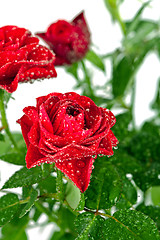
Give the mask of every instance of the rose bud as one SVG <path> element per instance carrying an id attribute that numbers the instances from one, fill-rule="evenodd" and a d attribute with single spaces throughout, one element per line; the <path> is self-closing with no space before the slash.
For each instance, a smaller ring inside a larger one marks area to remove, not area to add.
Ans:
<path id="1" fill-rule="evenodd" d="M 60 65 L 71 64 L 82 59 L 85 55 L 89 49 L 90 41 L 90 34 L 86 21 L 84 17 L 84 13 L 82 11 L 73 21 L 69 22 L 68 22 L 64 20 L 60 20 L 50 25 L 45 33 L 37 33 L 36 35 L 42 38 L 49 46 L 54 52 L 56 55 L 55 65 Z"/>
<path id="2" fill-rule="evenodd" d="M 74 92 L 64 93 L 52 93 L 48 95 L 37 98 L 37 103 L 36 107 L 32 106 L 29 106 L 23 109 L 24 115 L 17 121 L 21 126 L 23 136 L 27 146 L 26 160 L 27 168 L 31 168 L 42 163 L 51 163 L 55 162 L 55 166 L 70 178 L 79 189 L 83 192 L 87 189 L 90 181 L 90 177 L 94 160 L 98 154 L 108 155 L 109 156 L 113 155 L 112 147 L 116 146 L 118 142 L 110 128 L 115 124 L 116 120 L 112 112 L 104 108 L 96 106 L 94 102 L 88 97 L 79 95 Z"/>
<path id="3" fill-rule="evenodd" d="M 50 50 L 45 47 L 38 44 L 40 40 L 36 37 L 33 37 L 29 31 L 24 28 L 20 28 L 16 26 L 5 26 L 0 28 L 0 88 L 4 89 L 10 93 L 14 92 L 17 88 L 19 82 L 27 82 L 33 80 L 47 78 L 56 77 L 57 75 L 53 64 L 55 60 L 55 56 Z"/>

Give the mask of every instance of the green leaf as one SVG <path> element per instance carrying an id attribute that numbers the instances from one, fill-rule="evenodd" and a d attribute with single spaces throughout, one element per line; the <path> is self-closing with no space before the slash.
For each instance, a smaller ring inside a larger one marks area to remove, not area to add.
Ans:
<path id="1" fill-rule="evenodd" d="M 26 185 L 28 186 L 23 186 L 22 189 L 22 198 L 25 199 L 30 196 L 31 191 L 32 189 L 32 185 Z"/>
<path id="2" fill-rule="evenodd" d="M 15 151 L 7 135 L 5 135 L 5 142 L 0 142 L 0 155 L 4 154 L 5 153 L 13 152 Z M 24 149 L 25 144 L 22 134 L 18 132 L 13 132 L 12 134 L 15 140 L 19 146 L 20 149 Z"/>
<path id="3" fill-rule="evenodd" d="M 18 209 L 19 205 L 19 200 L 16 194 L 10 193 L 5 195 L 0 198 L 0 226 L 2 226 L 11 220 Z"/>
<path id="4" fill-rule="evenodd" d="M 153 186 L 151 189 L 151 197 L 152 201 L 155 206 L 159 206 L 160 208 L 160 186 Z"/>
<path id="5" fill-rule="evenodd" d="M 56 178 L 53 176 L 50 175 L 42 181 L 38 183 L 38 186 L 41 192 L 41 194 L 46 193 L 56 193 Z"/>
<path id="6" fill-rule="evenodd" d="M 28 240 L 27 235 L 23 229 L 19 228 L 13 228 L 13 226 L 9 226 L 11 225 L 7 226 L 6 230 L 5 234 L 6 232 L 6 234 L 2 236 L 2 240 L 8 240 L 12 239 L 17 240 Z"/>
<path id="7" fill-rule="evenodd" d="M 130 155 L 122 148 L 123 149 L 118 149 L 110 159 L 111 163 L 113 163 L 117 169 L 118 173 L 123 176 L 125 174 L 135 174 L 143 171 L 143 165 L 135 158 Z"/>
<path id="8" fill-rule="evenodd" d="M 1 132 L 0 135 L 0 141 L 4 142 L 5 140 L 5 138 L 3 134 Z"/>
<path id="9" fill-rule="evenodd" d="M 29 219 L 28 215 L 20 219 L 19 218 L 19 212 L 21 208 L 21 205 L 17 213 L 15 214 L 13 219 L 7 224 L 3 227 L 1 232 L 2 234 L 2 239 L 5 240 L 12 240 L 10 239 L 19 240 L 27 240 L 27 236 L 25 232 L 25 229 L 29 221 Z"/>
<path id="10" fill-rule="evenodd" d="M 137 191 L 133 185 L 130 180 L 123 175 L 122 179 L 123 189 L 122 187 L 122 192 L 120 200 L 116 203 L 116 208 L 119 209 L 127 209 L 131 207 L 132 207 L 132 205 L 136 203 L 137 199 Z"/>
<path id="11" fill-rule="evenodd" d="M 25 154 L 20 152 L 19 153 L 15 152 L 16 153 L 8 153 L 0 155 L 0 160 L 2 160 L 9 163 L 17 165 L 25 166 L 26 165 L 25 160 Z"/>
<path id="12" fill-rule="evenodd" d="M 141 7 L 138 11 L 134 17 L 130 22 L 128 25 L 127 31 L 127 35 L 128 34 L 137 28 L 137 24 L 138 25 L 142 14 L 146 7 L 148 7 L 148 6 L 151 1 L 146 1 L 148 2 L 143 3 Z"/>
<path id="13" fill-rule="evenodd" d="M 101 229 L 101 226 L 104 221 L 105 220 L 101 217 L 97 215 L 97 216 L 92 213 L 86 213 L 86 212 L 81 214 L 76 218 L 75 222 L 75 226 L 78 233 L 79 234 L 76 240 L 97 240 L 102 238 L 99 238 Z"/>
<path id="14" fill-rule="evenodd" d="M 158 230 L 155 225 L 154 221 L 147 216 L 139 212 L 131 210 L 128 210 L 124 211 L 119 211 L 114 214 L 114 215 L 107 219 L 105 221 L 101 230 L 102 235 L 104 239 L 108 239 L 113 240 L 118 239 L 122 239 L 127 240 L 125 239 L 136 240 L 159 240 L 160 236 Z"/>
<path id="15" fill-rule="evenodd" d="M 122 183 L 119 175 L 116 170 L 112 165 L 108 163 L 105 165 L 101 165 L 105 159 L 101 160 L 99 160 L 99 164 L 95 165 L 95 169 L 93 171 L 91 181 L 89 186 L 86 192 L 85 191 L 86 203 L 86 207 L 92 209 L 107 209 L 114 205 L 118 200 L 120 198 L 120 194 L 122 189 Z M 97 164 L 98 163 L 98 159 L 96 159 Z"/>
<path id="16" fill-rule="evenodd" d="M 130 135 L 129 129 L 129 125 L 132 119 L 130 112 L 127 111 L 127 112 L 122 113 L 116 116 L 116 123 L 114 127 L 113 126 L 112 130 L 116 137 L 119 141 L 120 144 L 126 142 L 127 137 Z"/>
<path id="17" fill-rule="evenodd" d="M 143 123 L 141 130 L 142 132 L 146 132 L 150 134 L 155 136 L 156 138 L 160 138 L 160 125 L 157 124 L 156 121 L 152 120 L 154 121 L 147 121 Z"/>
<path id="18" fill-rule="evenodd" d="M 142 191 L 146 191 L 148 189 L 153 186 L 157 186 L 160 185 L 159 172 L 160 174 L 160 163 L 152 163 L 152 164 L 148 166 L 148 164 L 144 164 L 142 170 L 140 171 L 135 172 L 133 175 L 134 180 L 136 184 Z"/>
<path id="19" fill-rule="evenodd" d="M 14 188 L 21 187 L 34 184 L 41 181 L 44 177 L 43 176 L 43 172 L 41 166 L 37 166 L 37 167 L 29 169 L 28 169 L 25 167 L 22 168 L 16 172 L 10 177 L 8 181 L 6 181 L 6 182 L 2 188 L 2 189 L 9 188 Z M 48 176 L 50 174 L 49 170 L 48 172 Z"/>
<path id="20" fill-rule="evenodd" d="M 71 66 L 67 67 L 66 66 L 66 71 L 72 75 L 73 75 L 75 79 L 79 80 L 78 71 L 78 69 L 79 65 L 77 61 L 75 64 L 74 62 Z"/>
<path id="21" fill-rule="evenodd" d="M 11 97 L 12 99 L 12 97 L 11 93 L 9 93 L 6 91 L 3 92 L 4 96 L 3 96 L 5 108 L 7 108 L 7 105 L 10 99 Z"/>
<path id="22" fill-rule="evenodd" d="M 127 36 L 123 41 L 123 44 L 129 55 L 131 55 L 136 59 L 141 62 L 142 62 L 143 59 L 140 61 L 141 55 L 145 55 L 144 56 L 152 49 L 156 47 L 156 44 L 157 46 L 159 42 L 158 31 L 159 28 L 157 23 L 151 20 L 140 20 L 137 24 L 134 30 L 129 34 Z M 150 37 L 152 33 L 153 37 Z"/>
<path id="23" fill-rule="evenodd" d="M 85 205 L 85 198 L 84 193 L 81 193 L 81 195 L 79 203 L 76 209 L 76 211 L 82 211 L 84 209 Z"/>
<path id="24" fill-rule="evenodd" d="M 5 140 L 4 142 L 0 142 L 0 160 L 17 165 L 25 165 L 25 164 L 26 146 L 23 138 L 21 133 L 14 133 L 12 134 L 19 147 L 21 151 L 19 152 L 16 151 L 13 147 L 7 135 L 5 135 Z"/>
<path id="25" fill-rule="evenodd" d="M 64 196 L 65 198 L 64 194 L 65 194 L 64 186 L 63 177 L 63 173 L 59 170 L 57 168 L 56 186 L 56 190 L 58 198 L 61 203 L 64 201 Z"/>
<path id="26" fill-rule="evenodd" d="M 160 207 L 154 206 L 146 206 L 142 204 L 141 204 L 136 208 L 139 212 L 140 211 L 146 215 L 147 215 L 152 219 L 154 220 L 155 224 L 156 224 L 158 229 L 160 230 Z"/>
<path id="27" fill-rule="evenodd" d="M 35 200 L 37 199 L 38 193 L 34 188 L 31 193 L 30 198 L 28 202 L 24 208 L 23 209 L 19 217 L 22 218 L 26 213 L 30 211 L 30 210 L 34 204 Z"/>
<path id="28" fill-rule="evenodd" d="M 89 50 L 86 55 L 85 58 L 89 61 L 99 69 L 103 71 L 104 73 L 105 71 L 105 66 L 102 60 L 93 50 Z"/>
<path id="29" fill-rule="evenodd" d="M 132 139 L 130 141 L 128 148 L 129 153 L 137 159 L 140 160 L 142 163 L 157 162 L 155 161 L 159 162 L 160 150 L 159 145 L 160 147 L 160 139 L 157 134 L 158 132 L 158 131 L 154 133 L 155 132 L 150 133 L 152 132 L 143 131 L 143 128 L 142 131 L 141 131 L 134 135 Z"/>
<path id="30" fill-rule="evenodd" d="M 80 191 L 75 185 L 74 186 L 72 182 L 68 181 L 65 194 L 66 196 L 66 200 L 72 209 L 76 209 L 80 201 L 81 195 Z"/>
<path id="31" fill-rule="evenodd" d="M 159 113 L 160 113 L 160 79 L 159 77 L 158 84 L 158 85 L 156 89 L 156 96 L 151 106 L 151 108 L 155 110 Z"/>
<path id="32" fill-rule="evenodd" d="M 37 222 L 40 217 L 42 213 L 41 211 L 40 211 L 36 208 L 34 208 L 34 214 L 32 218 L 33 221 L 36 222 Z"/>
<path id="33" fill-rule="evenodd" d="M 64 206 L 61 205 L 59 209 L 58 210 L 57 212 L 56 210 L 57 219 L 57 223 L 59 227 L 63 229 L 64 232 L 69 230 L 69 232 L 74 232 L 74 227 L 73 223 L 76 217 L 77 216 L 73 214 L 69 209 Z"/>
<path id="34" fill-rule="evenodd" d="M 120 55 L 119 57 L 119 61 L 117 58 L 117 60 L 113 66 L 112 71 L 112 91 L 113 95 L 115 98 L 118 97 L 123 96 L 126 89 L 130 81 L 132 76 L 133 76 L 134 67 L 133 66 L 133 59 L 129 56 L 124 56 L 120 58 Z"/>
<path id="35" fill-rule="evenodd" d="M 75 240 L 75 237 L 70 233 L 64 233 L 64 231 L 60 231 L 62 232 L 54 232 L 51 238 L 49 239 L 52 240 L 63 240 L 61 239 L 66 240 Z"/>

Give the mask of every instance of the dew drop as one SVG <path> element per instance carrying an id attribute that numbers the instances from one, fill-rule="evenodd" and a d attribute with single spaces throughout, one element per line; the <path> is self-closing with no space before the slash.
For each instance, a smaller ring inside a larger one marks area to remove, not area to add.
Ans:
<path id="1" fill-rule="evenodd" d="M 112 148 L 117 149 L 118 149 L 118 146 L 115 146 Z"/>
<path id="2" fill-rule="evenodd" d="M 67 164 L 68 169 L 69 168 L 72 168 L 72 163 L 71 162 Z"/>
<path id="3" fill-rule="evenodd" d="M 97 156 L 102 157 L 104 156 L 104 154 L 100 154 Z"/>
<path id="4" fill-rule="evenodd" d="M 81 168 L 84 168 L 85 166 L 85 162 L 84 162 L 80 160 L 78 161 L 77 162 L 77 166 Z"/>
<path id="5" fill-rule="evenodd" d="M 81 171 L 77 170 L 76 171 L 76 175 L 79 176 L 81 175 Z"/>
<path id="6" fill-rule="evenodd" d="M 82 187 L 84 184 L 84 183 L 81 179 L 79 182 Z"/>

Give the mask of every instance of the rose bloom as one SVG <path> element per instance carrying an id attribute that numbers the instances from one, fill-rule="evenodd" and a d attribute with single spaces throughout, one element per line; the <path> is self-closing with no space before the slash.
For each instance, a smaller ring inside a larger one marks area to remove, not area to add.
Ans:
<path id="1" fill-rule="evenodd" d="M 51 163 L 55 162 L 55 166 L 70 178 L 79 189 L 83 192 L 87 189 L 90 181 L 90 177 L 95 156 L 98 154 L 109 155 L 109 156 L 113 155 L 112 147 L 117 145 L 118 142 L 110 128 L 115 124 L 116 120 L 112 112 L 107 109 L 96 106 L 94 102 L 89 98 L 85 96 L 81 96 L 73 92 L 63 94 L 61 93 L 52 93 L 48 95 L 37 98 L 37 103 L 36 107 L 32 106 L 29 106 L 23 109 L 24 115 L 17 121 L 21 126 L 23 136 L 27 146 L 27 151 L 26 158 L 27 168 L 31 168 L 42 163 Z"/>
<path id="2" fill-rule="evenodd" d="M 19 82 L 27 82 L 31 80 L 47 78 L 56 77 L 56 72 L 53 64 L 55 60 L 55 56 L 50 50 L 43 46 L 39 45 L 39 39 L 35 37 L 32 37 L 30 32 L 24 28 L 20 28 L 16 26 L 5 26 L 0 28 L 0 88 L 4 89 L 10 93 L 14 92 L 17 88 Z"/>
<path id="3" fill-rule="evenodd" d="M 50 47 L 54 52 L 56 55 L 55 65 L 60 65 L 71 64 L 83 58 L 87 52 L 89 48 L 90 42 L 90 33 L 86 22 L 84 17 L 84 13 L 82 11 L 72 22 L 68 22 L 64 20 L 60 20 L 50 25 L 45 33 L 37 33 L 36 35 L 42 38 Z"/>

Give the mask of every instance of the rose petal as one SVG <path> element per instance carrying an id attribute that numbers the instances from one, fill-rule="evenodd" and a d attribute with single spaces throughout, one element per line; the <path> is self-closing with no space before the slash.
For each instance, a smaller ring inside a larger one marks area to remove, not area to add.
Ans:
<path id="1" fill-rule="evenodd" d="M 48 40 L 53 41 L 60 43 L 60 42 L 65 43 L 69 43 L 70 41 L 73 30 L 72 31 L 73 26 L 71 24 L 64 20 L 58 20 L 57 22 L 50 25 L 47 30 L 46 35 Z"/>
<path id="2" fill-rule="evenodd" d="M 77 27 L 79 27 L 79 30 L 80 28 L 88 39 L 90 36 L 89 29 L 85 20 L 84 16 L 84 12 L 82 11 L 79 15 L 72 20 L 72 24 L 73 24 Z"/>
<path id="3" fill-rule="evenodd" d="M 43 103 L 48 99 L 50 99 L 50 97 L 55 96 L 56 96 L 55 93 L 51 93 L 45 96 L 43 96 L 36 98 L 37 105 L 36 103 L 37 108 L 39 108 L 42 103 Z M 61 96 L 63 94 L 60 93 L 59 95 Z"/>
<path id="4" fill-rule="evenodd" d="M 110 139 L 109 136 L 106 136 L 106 137 L 102 139 L 97 150 L 96 154 L 101 154 L 110 156 L 113 155 L 112 144 Z"/>
<path id="5" fill-rule="evenodd" d="M 35 121 L 31 128 L 29 132 L 28 133 L 28 139 L 31 144 L 37 147 L 39 145 L 40 137 L 40 131 L 39 122 L 37 121 L 36 123 Z"/>
<path id="6" fill-rule="evenodd" d="M 35 122 L 38 121 L 38 115 L 37 108 L 33 106 L 28 106 L 29 107 L 25 107 L 23 110 L 23 111 L 25 114 L 26 115 L 33 121 L 31 122 Z"/>
<path id="7" fill-rule="evenodd" d="M 47 158 L 39 152 L 39 149 L 31 144 L 30 144 L 28 149 L 27 152 L 25 160 L 26 160 L 27 168 L 31 168 L 42 163 L 44 163 L 48 161 L 49 159 Z"/>
<path id="8" fill-rule="evenodd" d="M 28 116 L 24 115 L 19 119 L 17 120 L 17 124 L 18 122 L 21 126 L 22 132 L 22 134 L 26 143 L 27 147 L 28 148 L 30 144 L 30 142 L 28 138 L 28 134 L 31 128 L 33 123 Z"/>
<path id="9" fill-rule="evenodd" d="M 109 130 L 108 136 L 111 140 L 111 142 L 113 147 L 117 146 L 118 142 L 118 140 L 113 133 L 112 130 Z"/>
<path id="10" fill-rule="evenodd" d="M 4 88 L 6 90 L 11 93 L 16 90 L 19 82 L 23 82 L 39 79 L 55 77 L 57 76 L 55 69 L 53 64 L 55 60 L 55 56 L 50 50 L 45 47 L 38 44 L 39 42 L 38 38 L 32 37 L 30 32 L 24 28 L 20 28 L 16 26 L 5 26 L 0 29 L 0 88 Z"/>
<path id="11" fill-rule="evenodd" d="M 51 142 L 50 139 L 41 138 L 39 142 L 39 147 L 40 149 L 43 154 L 48 156 L 48 153 L 52 153 L 50 154 L 52 155 L 57 152 L 61 150 L 61 149 L 57 147 L 52 144 L 52 140 Z"/>
<path id="12" fill-rule="evenodd" d="M 82 11 L 73 21 L 69 22 L 68 22 L 64 20 L 60 20 L 56 22 L 51 24 L 48 28 L 46 32 L 38 33 L 36 35 L 43 39 L 49 46 L 54 52 L 56 54 L 55 65 L 59 66 L 62 65 L 66 65 L 71 64 L 77 61 L 78 61 L 84 57 L 88 50 L 90 45 L 90 33 L 86 22 L 84 17 L 84 13 Z"/>
<path id="13" fill-rule="evenodd" d="M 39 117 L 40 129 L 41 127 L 41 126 L 47 130 L 48 132 L 53 133 L 53 127 L 50 120 L 48 115 L 45 109 L 44 104 L 41 104 L 40 108 L 39 109 Z"/>
<path id="14" fill-rule="evenodd" d="M 91 157 L 91 156 L 96 154 L 99 144 L 99 142 L 94 144 L 88 147 L 81 145 L 77 145 L 73 143 L 64 147 L 63 147 L 56 153 L 51 156 L 51 157 L 54 162 L 60 159 L 61 160 L 69 160 L 73 158 L 73 157 L 76 158 Z M 47 156 L 49 156 L 47 152 L 46 155 Z"/>
<path id="15" fill-rule="evenodd" d="M 92 171 L 92 167 L 94 159 L 91 157 L 88 157 L 84 158 L 77 158 L 79 159 L 73 158 L 68 161 L 57 160 L 55 166 L 59 169 L 69 177 L 80 190 L 83 193 L 88 187 L 90 180 L 90 176 Z"/>

